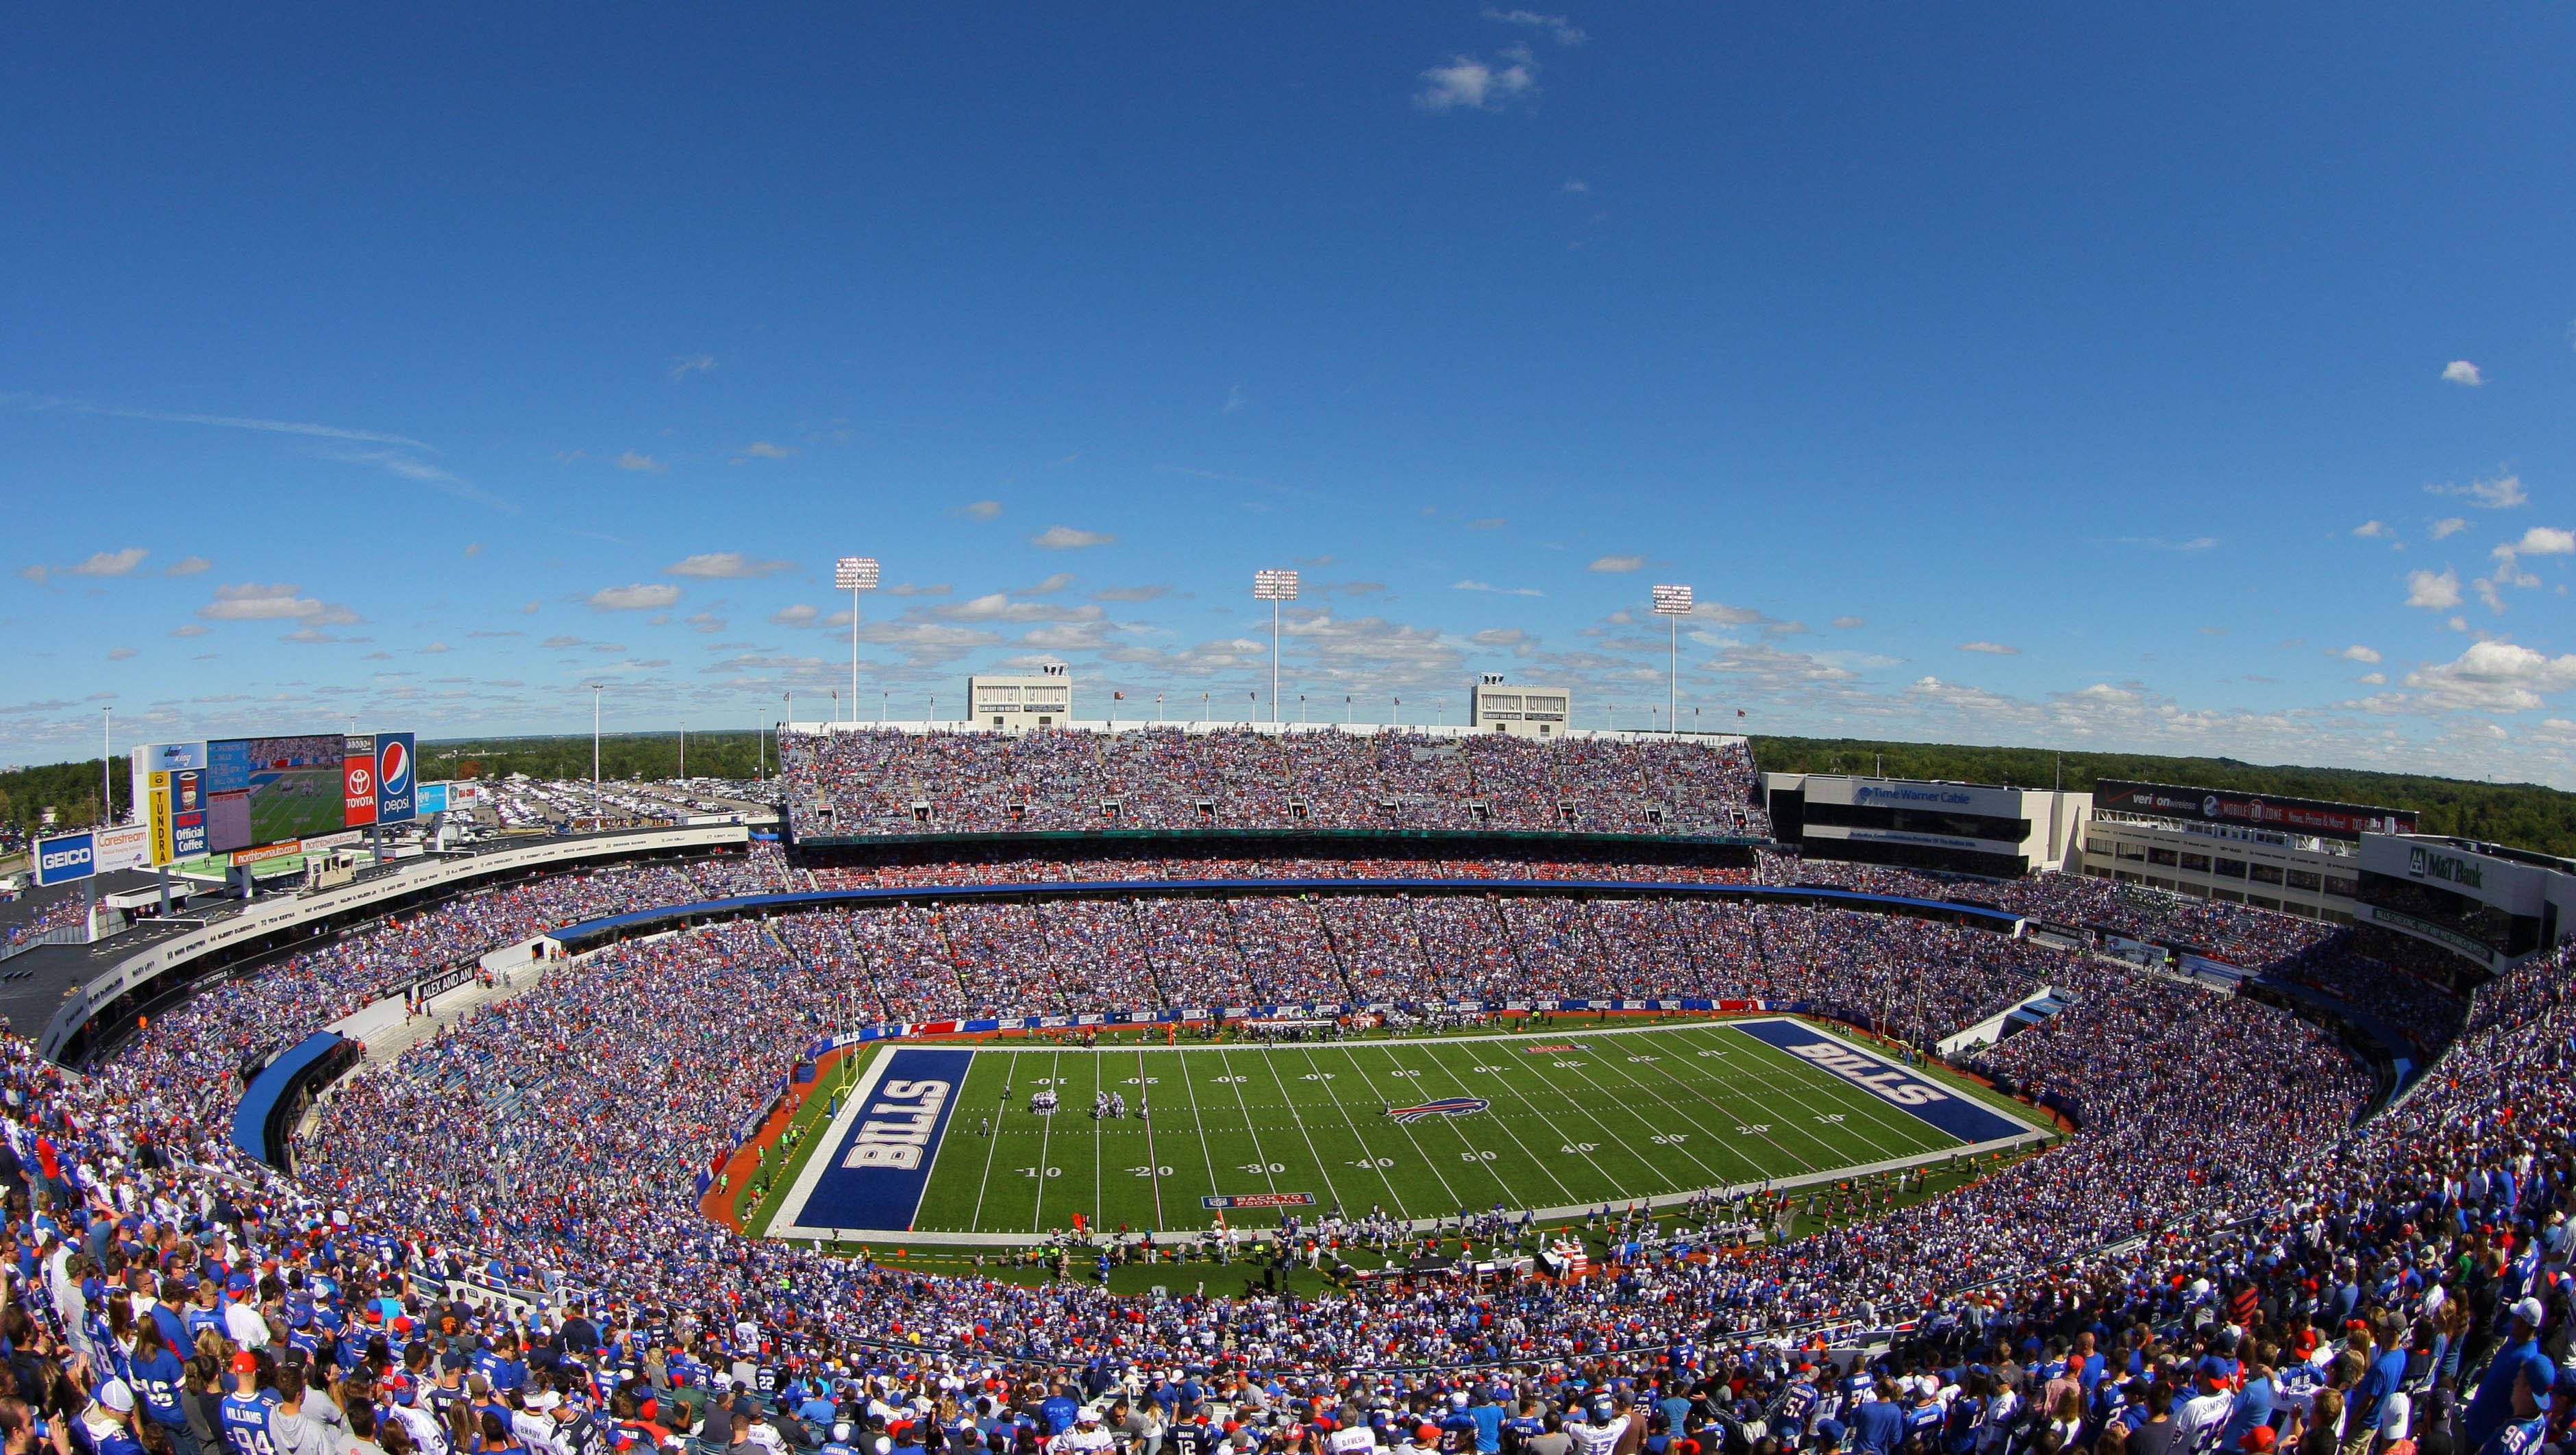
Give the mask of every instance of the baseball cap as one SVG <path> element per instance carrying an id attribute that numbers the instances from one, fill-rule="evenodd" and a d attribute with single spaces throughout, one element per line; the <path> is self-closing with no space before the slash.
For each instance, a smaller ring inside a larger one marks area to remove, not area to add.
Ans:
<path id="1" fill-rule="evenodd" d="M 2274 1428 L 2268 1424 L 2257 1424 L 2239 1440 L 2239 1448 L 2249 1452 L 2269 1452 L 2274 1448 L 2276 1436 Z"/>
<path id="2" fill-rule="evenodd" d="M 100 1386 L 96 1395 L 97 1402 L 108 1410 L 130 1414 L 135 1408 L 135 1397 L 132 1389 L 123 1379 L 111 1378 Z"/>
<path id="3" fill-rule="evenodd" d="M 2511 1312 L 2514 1318 L 2538 1328 L 2544 1320 L 2543 1307 L 2537 1298 L 2527 1296 L 2511 1305 Z"/>

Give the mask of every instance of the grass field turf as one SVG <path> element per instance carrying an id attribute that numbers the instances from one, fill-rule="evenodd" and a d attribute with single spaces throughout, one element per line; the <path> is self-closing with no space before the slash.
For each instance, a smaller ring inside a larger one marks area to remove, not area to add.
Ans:
<path id="1" fill-rule="evenodd" d="M 977 1048 L 936 1147 L 910 1231 L 915 1238 L 1023 1243 L 1070 1226 L 1077 1212 L 1096 1230 L 1204 1228 L 1214 1215 L 1200 1200 L 1209 1194 L 1311 1194 L 1308 1221 L 1337 1206 L 1354 1215 L 1378 1206 L 1406 1220 L 1430 1220 L 1495 1205 L 1565 1217 L 1603 1205 L 1680 1198 L 1699 1188 L 1831 1180 L 1850 1169 L 1942 1160 L 1970 1145 L 1906 1109 L 1724 1022 L 1406 1040 L 1084 1048 L 1022 1045 Z M 805 1221 L 796 1178 L 804 1161 L 841 1147 L 849 1122 L 825 1128 L 818 1113 L 805 1145 L 745 1223 L 797 1238 L 828 1231 Z M 1396 1121 L 1387 1109 L 1455 1097 L 1485 1098 L 1487 1110 Z M 1150 1106 L 1151 1118 L 1091 1119 L 1092 1096 L 1105 1089 Z M 1282 1210 L 1235 1207 L 1226 1216 L 1237 1227 L 1277 1226 Z M 1044 1085 L 1063 1102 L 1051 1117 L 1029 1112 L 1027 1097 Z M 1943 1089 L 1990 1111 L 1999 1103 L 1942 1080 Z"/>

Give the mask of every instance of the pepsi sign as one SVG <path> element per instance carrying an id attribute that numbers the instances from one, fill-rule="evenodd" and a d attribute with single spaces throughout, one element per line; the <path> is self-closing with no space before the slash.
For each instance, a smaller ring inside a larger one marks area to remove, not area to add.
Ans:
<path id="1" fill-rule="evenodd" d="M 375 820 L 379 823 L 407 822 L 416 817 L 415 734 L 406 732 L 375 734 Z"/>
<path id="2" fill-rule="evenodd" d="M 86 832 L 38 840 L 35 845 L 37 884 L 47 886 L 71 882 L 93 876 L 97 870 L 93 834 Z"/>

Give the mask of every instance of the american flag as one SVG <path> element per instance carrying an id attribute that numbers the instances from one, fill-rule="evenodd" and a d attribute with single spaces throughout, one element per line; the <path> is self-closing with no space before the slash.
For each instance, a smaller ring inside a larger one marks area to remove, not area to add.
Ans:
<path id="1" fill-rule="evenodd" d="M 1679 615 L 1692 613 L 1694 605 L 1694 589 L 1688 585 L 1657 585 L 1652 588 L 1652 609 L 1655 614 Z"/>

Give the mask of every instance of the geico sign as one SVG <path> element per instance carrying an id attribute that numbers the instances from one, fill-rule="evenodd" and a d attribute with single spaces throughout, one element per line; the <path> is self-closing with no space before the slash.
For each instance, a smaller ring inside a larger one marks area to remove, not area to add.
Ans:
<path id="1" fill-rule="evenodd" d="M 57 870 L 91 862 L 93 858 L 92 850 L 87 847 L 46 852 L 41 856 L 40 871 L 50 873 Z"/>

